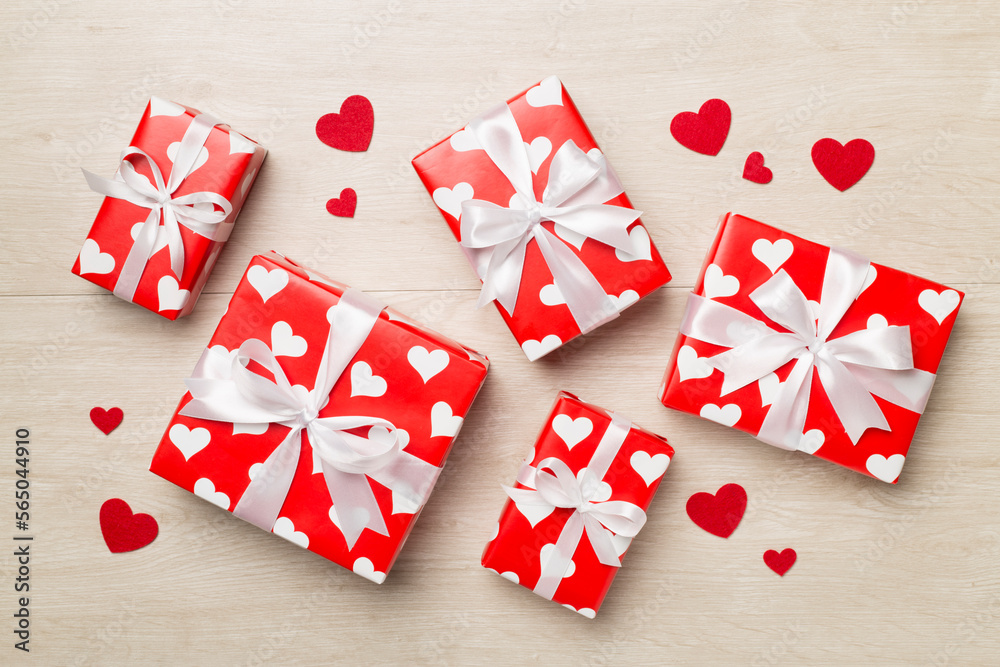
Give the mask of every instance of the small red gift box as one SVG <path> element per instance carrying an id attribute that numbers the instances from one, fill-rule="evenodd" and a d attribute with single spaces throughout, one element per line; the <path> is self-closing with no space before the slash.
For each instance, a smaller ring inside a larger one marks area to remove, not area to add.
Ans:
<path id="1" fill-rule="evenodd" d="M 267 152 L 265 148 L 206 114 L 153 96 L 128 147 L 124 150 L 114 179 L 105 179 L 85 171 L 89 185 L 105 197 L 72 272 L 172 321 L 191 312 L 228 237 Z"/>
<path id="2" fill-rule="evenodd" d="M 690 299 L 659 395 L 664 405 L 736 428 L 783 449 L 803 451 L 893 484 L 898 478 L 964 295 L 960 291 L 872 262 L 854 253 L 814 243 L 745 217 L 728 213 L 723 219 Z"/>
<path id="3" fill-rule="evenodd" d="M 648 233 L 573 102 L 557 77 L 551 77 L 477 118 L 467 126 L 414 158 L 412 163 L 484 285 L 480 305 L 496 300 L 497 308 L 529 360 L 536 360 L 572 339 L 618 316 L 619 312 L 669 281 L 670 275 Z"/>
<path id="4" fill-rule="evenodd" d="M 430 493 L 460 426 L 487 374 L 488 359 L 379 304 L 362 293 L 333 282 L 273 253 L 253 258 L 208 346 L 187 384 L 188 388 L 153 457 L 151 471 L 236 515 L 381 584 Z"/>
<path id="5" fill-rule="evenodd" d="M 483 552 L 482 565 L 510 580 L 587 617 L 594 618 L 620 566 L 623 555 L 646 520 L 645 512 L 674 453 L 664 438 L 633 425 L 627 418 L 583 401 L 565 391 L 560 393 L 530 455 L 522 463 L 514 488 L 504 487 L 509 497 L 501 515 L 495 533 Z"/>

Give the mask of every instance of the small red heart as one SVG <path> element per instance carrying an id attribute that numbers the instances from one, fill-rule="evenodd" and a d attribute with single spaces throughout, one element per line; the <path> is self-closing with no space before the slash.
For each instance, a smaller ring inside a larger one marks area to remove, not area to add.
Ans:
<path id="1" fill-rule="evenodd" d="M 374 121 L 374 113 L 371 103 L 366 97 L 359 95 L 354 95 L 349 97 L 343 102 L 339 113 L 326 114 L 319 119 L 316 125 L 316 135 L 324 143 L 334 148 L 345 151 L 358 152 L 367 150 L 372 137 Z"/>
<path id="2" fill-rule="evenodd" d="M 798 556 L 793 548 L 787 548 L 779 553 L 775 550 L 769 550 L 764 553 L 763 560 L 768 567 L 780 576 L 782 576 L 793 566 Z"/>
<path id="3" fill-rule="evenodd" d="M 128 504 L 122 499 L 114 498 L 105 501 L 100 510 L 100 521 L 103 537 L 111 553 L 119 553 L 133 551 L 148 545 L 158 536 L 158 525 L 155 519 L 147 513 L 134 514 Z"/>
<path id="4" fill-rule="evenodd" d="M 94 425 L 106 435 L 119 426 L 123 419 L 123 412 L 120 408 L 116 407 L 106 410 L 100 407 L 94 407 L 90 412 L 90 418 Z"/>
<path id="5" fill-rule="evenodd" d="M 739 524 L 744 514 L 747 502 L 747 495 L 745 489 L 738 484 L 730 483 L 721 487 L 715 495 L 705 492 L 696 493 L 689 498 L 686 505 L 687 514 L 695 524 L 710 533 L 727 539 Z"/>
<path id="6" fill-rule="evenodd" d="M 328 200 L 326 207 L 327 211 L 334 216 L 350 218 L 354 217 L 357 203 L 357 196 L 355 191 L 350 188 L 346 188 L 341 191 L 339 198 L 335 198 Z"/>
<path id="7" fill-rule="evenodd" d="M 672 119 L 669 131 L 680 144 L 696 152 L 713 156 L 719 153 L 727 137 L 731 122 L 731 111 L 729 105 L 721 99 L 710 99 L 701 106 L 699 112 L 681 112 Z"/>
<path id="8" fill-rule="evenodd" d="M 743 175 L 744 179 L 760 184 L 767 184 L 772 180 L 773 174 L 771 170 L 764 166 L 764 158 L 761 153 L 755 151 L 748 155 L 745 164 Z"/>
<path id="9" fill-rule="evenodd" d="M 811 153 L 813 163 L 823 178 L 839 191 L 844 191 L 854 185 L 865 175 L 872 165 L 874 158 L 874 149 L 871 143 L 863 139 L 855 139 L 843 145 L 831 138 L 822 138 L 813 145 Z"/>

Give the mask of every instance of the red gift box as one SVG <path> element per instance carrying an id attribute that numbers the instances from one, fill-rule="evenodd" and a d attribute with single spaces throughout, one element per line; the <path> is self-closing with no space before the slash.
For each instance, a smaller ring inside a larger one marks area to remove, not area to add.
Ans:
<path id="1" fill-rule="evenodd" d="M 530 361 L 534 360 L 615 317 L 618 313 L 670 280 L 670 274 L 616 176 L 558 77 L 552 76 L 473 121 L 469 125 L 412 159 L 413 165 L 484 285 L 480 305 L 495 299 L 498 310 Z"/>
<path id="2" fill-rule="evenodd" d="M 568 393 L 561 391 L 530 455 L 522 462 L 515 487 L 506 489 L 509 497 L 501 515 L 495 533 L 483 552 L 482 565 L 510 580 L 589 618 L 595 618 L 632 539 L 645 522 L 645 512 L 674 453 L 664 438 L 635 426 L 626 418 L 583 401 Z"/>
<path id="3" fill-rule="evenodd" d="M 955 289 L 869 261 L 853 252 L 820 245 L 738 215 L 728 214 L 721 219 L 718 232 L 691 296 L 659 395 L 664 405 L 736 428 L 783 449 L 803 451 L 893 484 L 898 478 L 964 295 Z"/>
<path id="4" fill-rule="evenodd" d="M 182 399 L 152 460 L 151 471 L 236 515 L 379 583 L 383 582 L 430 491 L 468 411 L 487 374 L 489 360 L 362 295 L 273 253 L 253 258 L 188 385 L 189 391 Z"/>
<path id="5" fill-rule="evenodd" d="M 188 107 L 152 97 L 128 148 L 124 151 L 114 179 L 107 179 L 85 172 L 92 189 L 106 195 L 72 271 L 123 298 L 172 320 L 192 312 L 267 153 L 263 147 L 213 118 Z"/>

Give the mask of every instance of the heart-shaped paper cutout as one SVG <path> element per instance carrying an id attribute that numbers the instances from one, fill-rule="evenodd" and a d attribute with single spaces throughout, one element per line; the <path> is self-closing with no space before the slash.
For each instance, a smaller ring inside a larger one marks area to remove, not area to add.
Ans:
<path id="1" fill-rule="evenodd" d="M 839 191 L 844 191 L 856 184 L 868 171 L 872 165 L 875 154 L 871 143 L 863 139 L 855 139 L 844 145 L 831 138 L 822 138 L 814 144 L 811 152 L 812 160 L 817 170 L 824 179 Z"/>
<path id="2" fill-rule="evenodd" d="M 354 95 L 347 98 L 342 104 L 339 113 L 326 114 L 319 119 L 316 125 L 316 135 L 324 143 L 336 149 L 353 152 L 360 152 L 368 149 L 372 137 L 374 122 L 374 113 L 371 103 L 366 97 L 359 95 Z"/>
<path id="3" fill-rule="evenodd" d="M 151 515 L 142 513 L 134 514 L 127 502 L 118 498 L 113 498 L 104 502 L 100 511 L 100 523 L 103 537 L 111 553 L 120 553 L 133 551 L 148 545 L 158 536 L 158 525 L 156 521 Z"/>
<path id="4" fill-rule="evenodd" d="M 701 106 L 698 112 L 683 112 L 676 115 L 671 121 L 670 132 L 679 143 L 689 149 L 702 154 L 713 156 L 718 154 L 725 143 L 731 123 L 731 111 L 729 105 L 721 99 L 710 99 Z"/>
<path id="5" fill-rule="evenodd" d="M 773 178 L 773 172 L 768 168 L 764 166 L 764 156 L 759 152 L 756 151 L 749 154 L 745 162 L 743 174 L 743 178 L 752 182 L 760 184 L 768 184 Z"/>
<path id="6" fill-rule="evenodd" d="M 747 501 L 747 495 L 745 490 L 741 485 L 734 483 L 723 485 L 715 494 L 704 492 L 696 493 L 689 498 L 686 505 L 687 514 L 696 525 L 710 533 L 727 539 L 734 531 L 739 524 L 745 512 Z"/>
<path id="7" fill-rule="evenodd" d="M 344 188 L 341 192 L 339 198 L 333 198 L 327 201 L 326 206 L 326 210 L 332 215 L 338 217 L 353 218 L 356 210 L 357 202 L 357 193 L 351 188 Z"/>
<path id="8" fill-rule="evenodd" d="M 106 410 L 100 407 L 93 407 L 90 412 L 90 418 L 94 425 L 106 435 L 110 434 L 112 431 L 120 425 L 123 419 L 123 412 L 120 408 L 116 407 Z"/>
<path id="9" fill-rule="evenodd" d="M 779 553 L 775 550 L 769 550 L 764 553 L 763 558 L 764 562 L 769 568 L 780 576 L 782 576 L 793 566 L 798 556 L 793 548 L 787 548 Z"/>

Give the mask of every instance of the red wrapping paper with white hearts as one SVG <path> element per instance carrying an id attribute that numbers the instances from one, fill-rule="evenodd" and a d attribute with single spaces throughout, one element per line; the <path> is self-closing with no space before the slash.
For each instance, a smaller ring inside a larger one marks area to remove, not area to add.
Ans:
<path id="1" fill-rule="evenodd" d="M 506 578 L 587 617 L 594 619 L 620 566 L 622 557 L 645 521 L 645 513 L 674 454 L 666 439 L 632 424 L 627 418 L 583 401 L 568 392 L 560 393 L 531 453 L 523 460 L 514 487 L 505 487 L 508 497 L 494 533 L 482 556 L 482 565 Z"/>
<path id="2" fill-rule="evenodd" d="M 190 391 L 183 397 L 152 459 L 151 471 L 214 504 L 376 582 L 383 582 L 424 504 L 467 413 L 487 374 L 488 359 L 355 291 L 272 253 L 253 258 L 195 371 L 186 382 Z"/>
<path id="3" fill-rule="evenodd" d="M 191 108 L 154 97 L 149 102 L 113 179 L 86 174 L 93 190 L 106 195 L 71 272 L 172 321 L 192 311 L 242 207 L 266 155 L 266 149 L 224 124 Z"/>
<path id="4" fill-rule="evenodd" d="M 725 214 L 689 301 L 659 395 L 664 405 L 742 430 L 781 449 L 803 451 L 886 482 L 897 482 L 964 295 L 943 285 L 870 261 L 855 253 L 814 243 L 740 215 Z"/>
<path id="5" fill-rule="evenodd" d="M 553 76 L 471 121 L 469 125 L 415 157 L 412 164 L 484 285 L 480 306 L 492 299 L 529 360 L 535 360 L 610 319 L 670 280 L 670 273 L 614 173 L 559 78 Z"/>

